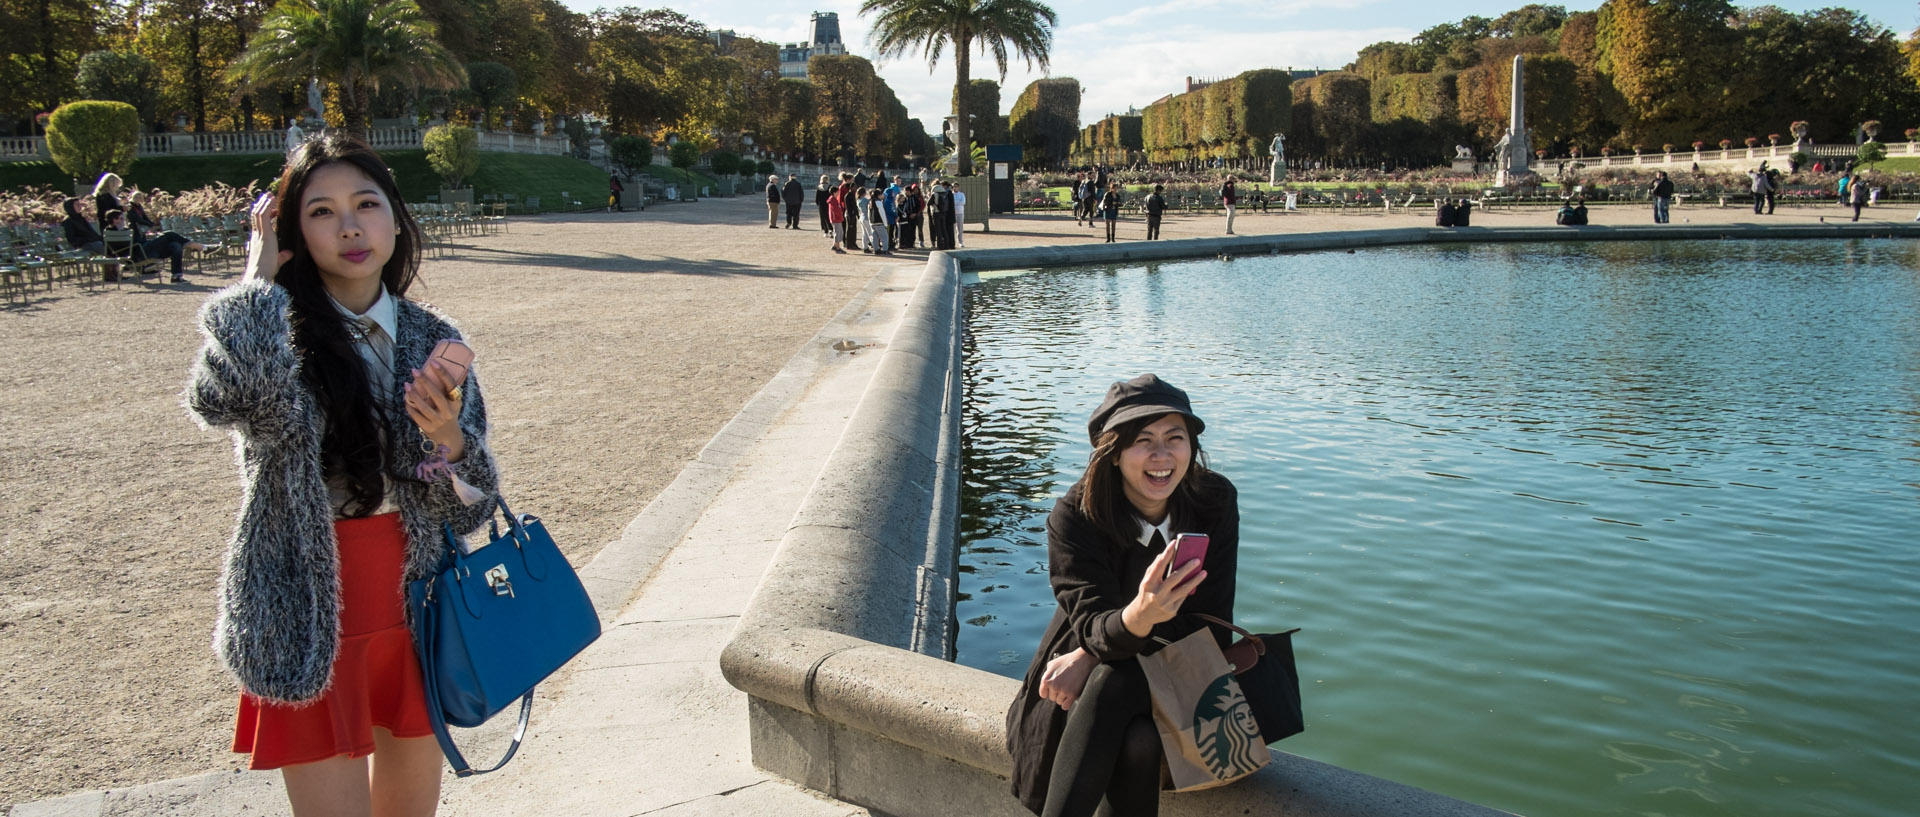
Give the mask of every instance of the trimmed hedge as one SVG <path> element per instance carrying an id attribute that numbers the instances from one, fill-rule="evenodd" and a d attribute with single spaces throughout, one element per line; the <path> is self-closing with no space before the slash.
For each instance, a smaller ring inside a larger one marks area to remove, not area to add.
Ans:
<path id="1" fill-rule="evenodd" d="M 1067 159 L 1075 141 L 1079 126 L 1081 87 L 1077 80 L 1070 78 L 1039 79 L 1028 85 L 1014 103 L 1010 115 L 1010 135 L 1013 142 L 1023 147 L 1023 159 L 1036 165 L 1055 164 Z"/>
<path id="2" fill-rule="evenodd" d="M 1274 69 L 1257 69 L 1150 105 L 1142 114 L 1142 141 L 1149 161 L 1181 161 L 1194 158 L 1240 158 L 1264 156 L 1273 133 L 1292 133 L 1294 126 L 1289 74 Z"/>
<path id="3" fill-rule="evenodd" d="M 87 100 L 68 103 L 52 112 L 47 128 L 47 144 L 54 163 L 73 178 L 90 183 L 108 171 L 124 175 L 131 167 L 137 153 L 140 125 L 139 115 L 134 106 L 121 102 Z"/>

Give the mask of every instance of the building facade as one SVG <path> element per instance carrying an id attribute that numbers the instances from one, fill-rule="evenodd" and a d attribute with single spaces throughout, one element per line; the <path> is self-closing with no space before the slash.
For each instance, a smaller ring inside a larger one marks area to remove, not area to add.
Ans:
<path id="1" fill-rule="evenodd" d="M 848 53 L 841 36 L 837 12 L 814 12 L 811 17 L 811 36 L 809 42 L 784 44 L 780 49 L 780 75 L 784 78 L 807 79 L 807 61 L 814 55 L 829 56 L 844 55 Z"/>

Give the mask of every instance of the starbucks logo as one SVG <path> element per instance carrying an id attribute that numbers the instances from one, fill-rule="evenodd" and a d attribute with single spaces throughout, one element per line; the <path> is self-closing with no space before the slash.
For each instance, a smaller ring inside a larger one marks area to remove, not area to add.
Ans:
<path id="1" fill-rule="evenodd" d="M 1266 748 L 1249 705 L 1230 672 L 1217 677 L 1195 704 L 1193 719 L 1195 738 L 1203 760 L 1217 779 L 1229 779 L 1249 773 L 1260 768 L 1265 759 Z"/>

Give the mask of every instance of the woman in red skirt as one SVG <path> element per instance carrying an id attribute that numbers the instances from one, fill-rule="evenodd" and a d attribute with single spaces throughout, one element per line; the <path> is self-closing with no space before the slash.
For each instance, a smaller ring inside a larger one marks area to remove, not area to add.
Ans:
<path id="1" fill-rule="evenodd" d="M 487 521 L 498 481 L 479 383 L 470 368 L 429 357 L 441 341 L 462 339 L 450 321 L 405 297 L 418 271 L 421 238 L 382 159 L 356 138 L 330 134 L 297 148 L 277 186 L 253 205 L 247 270 L 242 282 L 212 295 L 199 313 L 205 341 L 186 395 L 190 409 L 204 426 L 231 428 L 241 469 L 244 500 L 223 573 L 214 647 L 242 687 L 232 749 L 250 754 L 250 769 L 281 769 L 296 817 L 325 815 L 432 815 L 438 800 L 441 755 L 433 736 L 405 609 L 404 584 L 433 573 L 447 554 L 443 525 L 464 535 Z"/>

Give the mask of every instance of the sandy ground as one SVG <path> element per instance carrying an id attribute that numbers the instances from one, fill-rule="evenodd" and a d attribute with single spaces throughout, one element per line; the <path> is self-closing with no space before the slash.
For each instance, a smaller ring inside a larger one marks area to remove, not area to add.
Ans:
<path id="1" fill-rule="evenodd" d="M 244 765 L 227 751 L 237 687 L 218 665 L 209 646 L 219 565 L 240 496 L 229 437 L 197 429 L 180 407 L 179 394 L 198 343 L 192 316 L 207 294 L 238 279 L 234 270 L 189 274 L 190 283 L 58 288 L 0 313 L 0 666 L 0 807 L 77 791 L 124 786 Z M 576 564 L 582 564 L 617 534 L 739 408 L 889 260 L 831 253 L 816 230 L 768 232 L 761 203 L 749 197 L 655 207 L 644 213 L 586 213 L 514 219 L 507 234 L 459 237 L 448 256 L 428 259 L 416 296 L 454 315 L 477 348 L 508 497 L 519 510 L 540 514 Z M 1101 232 L 1054 214 L 996 218 L 994 233 L 968 235 L 972 248 L 1094 242 Z M 1432 216 L 1368 214 L 1241 215 L 1241 234 L 1429 225 Z M 1677 208 L 1675 223 L 1801 223 L 1842 218 L 1840 208 L 1822 206 L 1759 217 L 1738 209 Z M 1219 216 L 1173 217 L 1162 232 L 1166 239 L 1220 234 Z M 1477 214 L 1475 226 L 1550 225 L 1550 210 Z M 1597 224 L 1648 223 L 1645 207 L 1595 208 Z M 1123 241 L 1145 235 L 1138 220 L 1121 223 Z M 1882 207 L 1872 214 L 1905 222 L 1912 215 Z M 923 251 L 890 262 L 918 263 Z"/>

